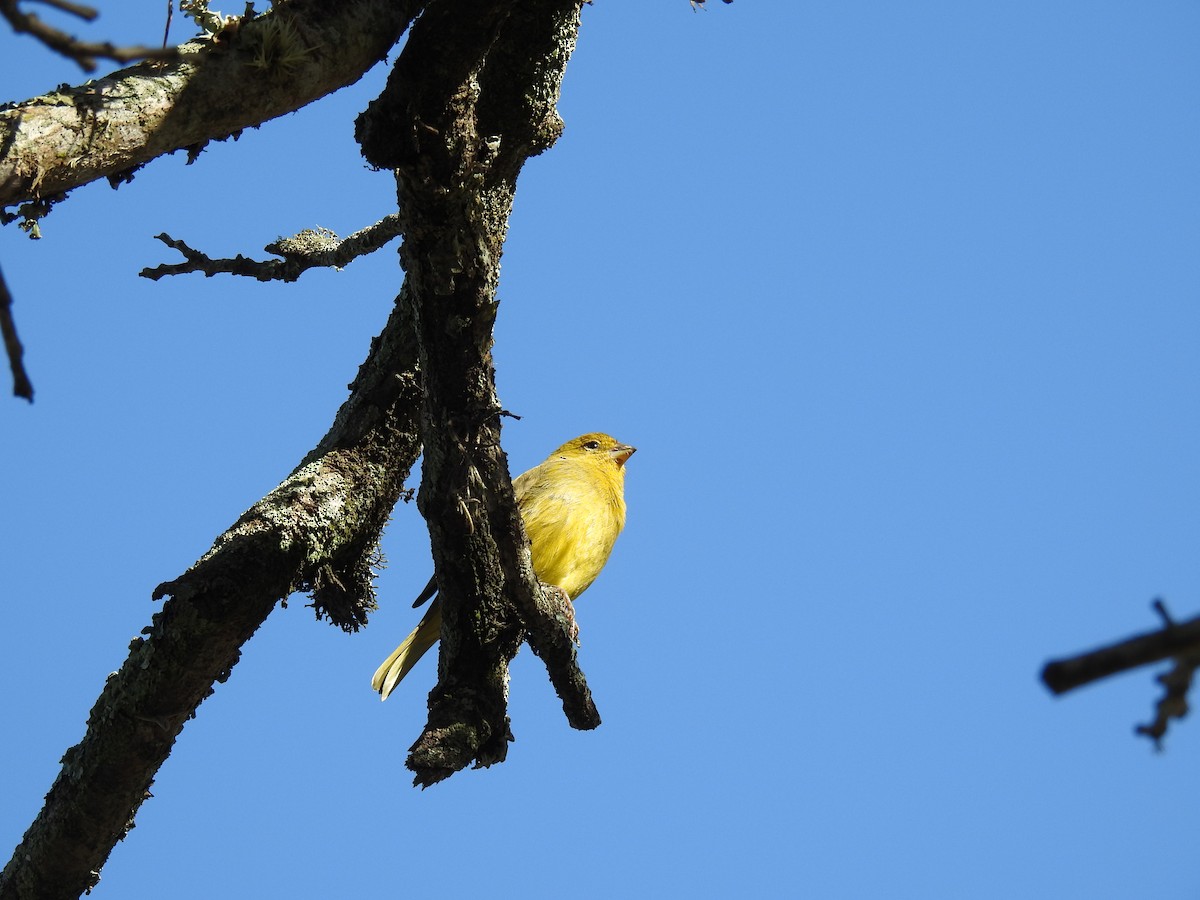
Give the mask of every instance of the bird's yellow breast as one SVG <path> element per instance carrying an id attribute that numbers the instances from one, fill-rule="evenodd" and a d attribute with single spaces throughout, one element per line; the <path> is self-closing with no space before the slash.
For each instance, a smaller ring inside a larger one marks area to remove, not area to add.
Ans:
<path id="1" fill-rule="evenodd" d="M 573 601 L 592 584 L 604 566 L 625 521 L 626 508 L 623 496 L 624 469 L 607 458 L 552 458 L 518 477 L 514 485 L 525 528 L 530 540 L 534 571 L 542 582 L 561 587 Z"/>

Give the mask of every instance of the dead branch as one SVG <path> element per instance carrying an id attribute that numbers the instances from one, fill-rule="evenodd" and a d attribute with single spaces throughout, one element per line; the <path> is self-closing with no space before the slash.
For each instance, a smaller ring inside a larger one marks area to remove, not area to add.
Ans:
<path id="1" fill-rule="evenodd" d="M 429 524 L 443 614 L 438 683 L 430 695 L 428 723 L 406 760 L 418 784 L 426 787 L 469 765 L 486 766 L 503 760 L 512 737 L 507 712 L 507 665 L 527 632 L 533 633 L 573 726 L 594 727 L 600 721 L 566 633 L 550 638 L 553 630 L 565 631 L 554 601 L 544 597 L 535 579 L 500 440 L 500 419 L 491 354 L 499 264 L 518 174 L 527 159 L 552 145 L 563 128 L 556 109 L 563 70 L 573 50 L 582 0 L 467 0 L 430 4 L 415 25 L 384 92 L 358 120 L 356 131 L 365 157 L 375 166 L 394 169 L 404 232 L 401 259 L 409 278 L 424 375 L 424 468 L 418 503 Z"/>
<path id="2" fill-rule="evenodd" d="M 0 331 L 12 374 L 14 396 L 33 402 L 33 387 L 24 366 L 23 359 L 24 350 L 16 331 L 15 321 L 12 312 L 12 297 L 2 273 L 0 270 Z"/>
<path id="3" fill-rule="evenodd" d="M 1137 733 L 1151 737 L 1157 744 L 1165 734 L 1170 719 L 1184 717 L 1188 709 L 1186 697 L 1195 670 L 1200 664 L 1200 616 L 1177 624 L 1168 614 L 1161 600 L 1155 600 L 1154 607 L 1163 620 L 1163 628 L 1145 633 L 1075 656 L 1047 663 L 1042 672 L 1043 683 L 1055 694 L 1060 694 L 1121 672 L 1168 659 L 1175 660 L 1174 669 L 1156 679 L 1165 687 L 1165 694 L 1157 704 L 1155 717 L 1150 724 L 1136 727 Z"/>
<path id="4" fill-rule="evenodd" d="M 154 237 L 184 255 L 186 262 L 146 268 L 139 273 L 141 277 L 156 280 L 166 276 L 199 272 L 208 277 L 218 274 L 228 274 L 251 277 L 264 282 L 273 280 L 294 282 L 306 271 L 312 268 L 329 268 L 342 269 L 355 259 L 378 250 L 400 234 L 399 216 L 392 214 L 344 239 L 325 228 L 306 229 L 293 236 L 279 239 L 263 248 L 283 258 L 278 260 L 255 260 L 239 255 L 233 258 L 213 258 L 164 233 Z"/>
<path id="5" fill-rule="evenodd" d="M 1200 663 L 1200 654 L 1192 653 L 1175 659 L 1175 664 L 1168 672 L 1158 675 L 1155 679 L 1164 687 L 1164 692 L 1155 706 L 1155 717 L 1149 724 L 1138 725 L 1135 730 L 1138 734 L 1151 738 L 1159 750 L 1162 746 L 1162 739 L 1165 735 L 1171 720 L 1184 718 L 1189 710 L 1187 694 L 1192 684 L 1195 672 Z"/>
<path id="6" fill-rule="evenodd" d="M 95 71 L 99 58 L 121 63 L 127 63 L 142 59 L 167 60 L 177 57 L 177 48 L 133 46 L 121 47 L 109 42 L 89 42 L 78 39 L 46 23 L 35 14 L 22 11 L 20 7 L 21 0 L 0 0 L 0 16 L 8 21 L 14 32 L 29 34 L 50 49 L 75 62 L 86 72 Z M 89 22 L 98 18 L 98 12 L 93 8 L 64 0 L 38 0 L 45 4 Z"/>

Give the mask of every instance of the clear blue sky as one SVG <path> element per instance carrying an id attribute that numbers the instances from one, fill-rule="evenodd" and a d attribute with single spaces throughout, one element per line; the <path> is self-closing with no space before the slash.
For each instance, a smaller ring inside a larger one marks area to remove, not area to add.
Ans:
<path id="1" fill-rule="evenodd" d="M 1148 670 L 1054 701 L 1035 679 L 1045 660 L 1155 626 L 1149 602 L 1161 594 L 1180 618 L 1200 611 L 1200 427 L 1200 8 L 1193 3 L 716 3 L 694 14 L 685 0 L 601 0 L 589 8 L 564 89 L 565 137 L 525 170 L 504 262 L 496 352 L 502 402 L 524 418 L 504 427 L 515 474 L 579 432 L 603 429 L 640 448 L 628 471 L 629 524 L 604 575 L 581 601 L 582 659 L 605 723 L 593 734 L 569 729 L 539 663 L 525 650 L 514 667 L 510 761 L 418 793 L 401 762 L 420 729 L 435 664 L 427 660 L 385 705 L 368 688 L 373 669 L 415 622 L 409 602 L 430 575 L 428 544 L 414 506 L 399 507 L 386 535 L 380 611 L 356 637 L 315 622 L 300 596 L 274 614 L 183 734 L 94 898 L 470 896 L 931 898 L 1194 897 L 1200 889 L 1200 721 L 1176 724 L 1161 755 L 1132 733 L 1159 694 Z M 0 259 L 12 291 L 38 401 L 0 403 L 6 625 L 0 633 L 0 858 L 20 839 L 104 682 L 155 609 L 150 590 L 184 570 L 243 509 L 280 481 L 326 429 L 400 284 L 393 250 L 287 287 L 194 276 L 151 284 L 135 273 L 173 256 L 151 237 L 162 230 L 216 254 L 253 253 L 278 236 L 319 224 L 347 234 L 390 211 L 390 177 L 365 170 L 352 138 L 353 117 L 382 86 L 384 66 L 341 94 L 207 151 L 189 168 L 182 153 L 156 162 L 115 194 L 105 183 L 79 190 L 45 222 L 42 242 L 0 229 Z M 81 76 L 24 38 L 0 35 L 0 99 L 19 99 Z M 162 34 L 162 0 L 124 0 L 88 34 L 153 42 Z"/>

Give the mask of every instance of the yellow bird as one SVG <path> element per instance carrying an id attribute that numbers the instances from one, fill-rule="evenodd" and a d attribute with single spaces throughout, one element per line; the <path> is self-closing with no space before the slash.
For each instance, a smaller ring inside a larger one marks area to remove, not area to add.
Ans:
<path id="1" fill-rule="evenodd" d="M 601 433 L 591 433 L 572 439 L 553 452 L 545 461 L 513 480 L 515 496 L 530 543 L 534 571 L 541 582 L 561 588 L 572 602 L 590 586 L 602 570 L 625 523 L 626 505 L 623 496 L 625 464 L 636 449 Z M 441 622 L 440 600 L 435 598 L 418 626 L 380 666 L 372 678 L 372 686 L 384 700 L 440 636 Z M 418 607 L 438 591 L 433 578 L 413 605 Z"/>

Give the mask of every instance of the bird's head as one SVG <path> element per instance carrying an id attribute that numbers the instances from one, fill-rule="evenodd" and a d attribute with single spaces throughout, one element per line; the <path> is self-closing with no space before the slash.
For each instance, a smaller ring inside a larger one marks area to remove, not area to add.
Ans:
<path id="1" fill-rule="evenodd" d="M 611 459 L 618 467 L 622 467 L 629 458 L 636 452 L 636 448 L 622 443 L 607 434 L 599 433 L 589 433 L 568 441 L 555 451 L 552 456 L 570 459 L 579 459 L 591 457 Z"/>

